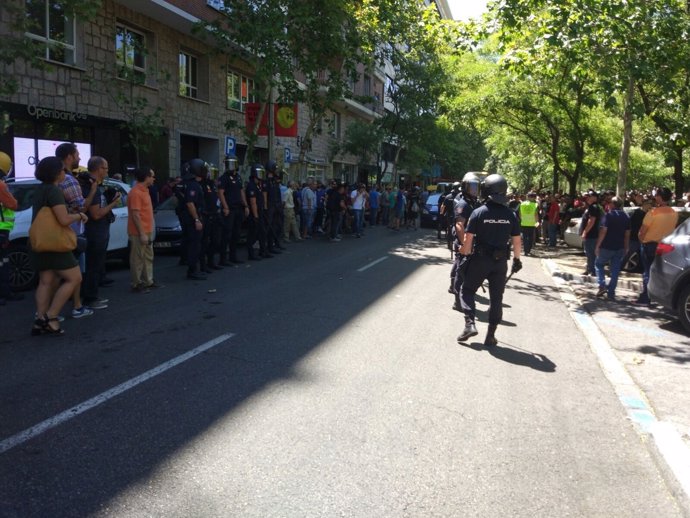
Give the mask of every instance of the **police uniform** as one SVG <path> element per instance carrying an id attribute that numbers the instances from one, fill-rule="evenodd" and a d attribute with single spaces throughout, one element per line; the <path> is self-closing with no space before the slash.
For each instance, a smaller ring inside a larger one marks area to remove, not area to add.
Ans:
<path id="1" fill-rule="evenodd" d="M 454 188 L 451 192 L 447 194 L 443 202 L 444 212 L 444 225 L 446 232 L 446 242 L 449 250 L 453 251 L 453 233 L 454 211 L 454 201 L 459 192 L 458 188 Z"/>
<path id="2" fill-rule="evenodd" d="M 460 291 L 464 277 L 463 270 L 459 268 L 464 257 L 459 253 L 461 244 L 458 239 L 456 228 L 454 223 L 452 230 L 454 242 L 454 248 L 455 254 L 454 261 L 450 276 L 451 280 L 451 289 L 455 296 L 455 305 L 453 309 L 460 310 L 461 306 L 459 298 Z M 466 226 L 474 209 L 478 206 L 477 202 L 468 196 L 467 198 L 461 193 L 454 198 L 453 220 L 456 224 L 460 220 Z"/>
<path id="3" fill-rule="evenodd" d="M 254 251 L 253 246 L 258 240 L 260 249 L 260 256 L 264 258 L 274 257 L 267 252 L 266 234 L 264 224 L 264 199 L 260 184 L 261 182 L 257 177 L 251 176 L 245 189 L 245 193 L 247 202 L 250 206 L 250 212 L 248 220 L 248 234 L 247 241 L 248 255 L 249 259 L 254 260 L 258 259 Z M 251 208 L 251 200 L 254 199 L 256 203 L 257 214 L 253 214 Z"/>
<path id="4" fill-rule="evenodd" d="M 280 184 L 276 177 L 269 171 L 267 180 L 263 182 L 263 191 L 265 194 L 266 207 L 265 215 L 266 213 L 265 226 L 266 230 L 268 251 L 271 253 L 279 253 L 284 247 L 280 245 L 279 238 L 282 228 L 282 198 L 280 188 Z"/>
<path id="5" fill-rule="evenodd" d="M 244 202 L 242 194 L 243 183 L 239 172 L 227 170 L 221 177 L 219 183 L 219 195 L 222 196 L 229 210 L 227 215 L 224 214 L 222 218 L 223 228 L 220 257 L 221 265 L 228 265 L 232 263 L 238 264 L 242 262 L 237 257 L 237 246 L 242 222 L 244 218 L 247 207 Z M 228 246 L 229 248 L 229 263 L 228 260 Z"/>
<path id="6" fill-rule="evenodd" d="M 214 260 L 214 255 L 220 251 L 221 231 L 221 225 L 216 184 L 215 180 L 207 176 L 200 184 L 202 188 L 204 200 L 202 242 L 202 249 L 200 257 L 201 270 L 210 274 L 213 270 L 223 269 Z"/>
<path id="7" fill-rule="evenodd" d="M 193 216 L 189 211 L 187 204 L 190 203 L 194 204 L 198 216 L 204 213 L 204 199 L 202 187 L 194 178 L 183 181 L 184 187 L 184 204 L 180 213 L 180 221 L 183 231 L 183 246 L 186 251 L 187 276 L 191 278 L 199 278 L 198 271 L 202 248 L 202 244 L 203 230 L 197 230 Z"/>
<path id="8" fill-rule="evenodd" d="M 466 325 L 464 331 L 458 338 L 459 343 L 465 341 L 470 337 L 478 334 L 474 323 L 476 310 L 475 305 L 475 294 L 484 281 L 488 279 L 490 301 L 489 316 L 489 327 L 485 343 L 487 345 L 497 345 L 494 333 L 502 318 L 502 301 L 508 268 L 507 261 L 510 255 L 510 242 L 520 243 L 520 228 L 516 214 L 504 204 L 507 200 L 504 191 L 499 193 L 491 193 L 486 203 L 473 211 L 467 224 L 466 242 L 461 251 L 469 253 L 468 246 L 473 246 L 471 254 L 463 263 L 464 277 L 460 297 Z M 516 257 L 513 264 L 513 271 L 518 271 L 521 267 L 520 259 Z M 499 177 L 503 185 L 506 181 L 499 175 L 490 175 L 485 182 L 493 181 L 493 177 Z M 515 252 L 519 257 L 519 246 Z"/>

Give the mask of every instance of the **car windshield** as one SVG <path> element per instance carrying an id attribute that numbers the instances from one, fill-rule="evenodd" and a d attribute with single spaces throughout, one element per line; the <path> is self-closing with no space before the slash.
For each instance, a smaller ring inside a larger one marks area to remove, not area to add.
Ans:
<path id="1" fill-rule="evenodd" d="M 33 196 L 36 189 L 40 184 L 36 183 L 23 184 L 21 183 L 8 183 L 9 189 L 13 196 L 17 199 L 18 205 L 17 211 L 22 211 L 31 208 L 33 204 Z"/>

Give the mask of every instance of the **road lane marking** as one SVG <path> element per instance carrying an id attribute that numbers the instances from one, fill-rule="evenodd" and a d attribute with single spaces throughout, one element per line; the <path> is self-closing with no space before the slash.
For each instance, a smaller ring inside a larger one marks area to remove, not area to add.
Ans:
<path id="1" fill-rule="evenodd" d="M 362 272 L 368 269 L 385 260 L 388 259 L 388 256 L 384 256 L 372 262 L 357 270 L 357 272 Z"/>
<path id="2" fill-rule="evenodd" d="M 234 333 L 227 333 L 205 343 L 150 370 L 73 407 L 10 437 L 0 441 L 0 454 L 1 454 L 16 446 L 26 442 L 43 433 L 99 405 L 156 376 L 234 337 Z"/>

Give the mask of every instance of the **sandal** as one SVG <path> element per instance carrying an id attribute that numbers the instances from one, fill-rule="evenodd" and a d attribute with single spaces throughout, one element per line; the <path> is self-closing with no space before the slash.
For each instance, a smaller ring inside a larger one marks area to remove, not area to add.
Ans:
<path id="1" fill-rule="evenodd" d="M 59 336 L 64 335 L 65 331 L 60 327 L 56 329 L 50 326 L 50 322 L 57 322 L 59 326 L 59 317 L 49 317 L 45 313 L 43 320 L 44 324 L 43 333 L 49 335 L 55 336 Z"/>
<path id="2" fill-rule="evenodd" d="M 34 336 L 38 336 L 44 334 L 44 331 L 46 323 L 43 318 L 36 318 L 32 327 L 31 331 L 31 335 Z"/>

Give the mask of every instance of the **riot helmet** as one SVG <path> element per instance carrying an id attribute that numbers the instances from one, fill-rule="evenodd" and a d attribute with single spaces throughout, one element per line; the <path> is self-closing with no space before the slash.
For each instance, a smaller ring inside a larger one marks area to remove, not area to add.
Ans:
<path id="1" fill-rule="evenodd" d="M 479 195 L 480 192 L 481 180 L 475 173 L 469 172 L 464 175 L 462 180 L 461 185 L 463 195 L 471 198 L 476 199 Z"/>
<path id="2" fill-rule="evenodd" d="M 274 160 L 270 160 L 266 163 L 265 170 L 266 172 L 275 175 L 275 174 L 277 170 L 277 164 Z"/>
<path id="3" fill-rule="evenodd" d="M 507 205 L 508 200 L 507 193 L 508 187 L 507 182 L 503 176 L 499 174 L 490 174 L 484 181 L 481 186 L 482 196 L 498 204 Z"/>
<path id="4" fill-rule="evenodd" d="M 197 177 L 206 178 L 209 171 L 209 168 L 205 161 L 199 158 L 196 158 L 191 160 L 184 165 L 182 178 L 185 180 L 191 180 Z"/>
<path id="5" fill-rule="evenodd" d="M 12 161 L 9 155 L 3 152 L 0 152 L 0 178 L 5 177 L 3 176 L 9 175 L 12 169 Z"/>
<path id="6" fill-rule="evenodd" d="M 265 176 L 265 170 L 263 166 L 260 164 L 256 163 L 251 166 L 250 175 L 250 177 L 259 178 L 257 179 L 263 180 Z"/>
<path id="7" fill-rule="evenodd" d="M 452 185 L 452 193 L 455 197 L 458 193 L 459 194 L 461 186 L 461 182 L 454 182 Z"/>
<path id="8" fill-rule="evenodd" d="M 228 172 L 236 172 L 238 169 L 238 161 L 237 157 L 233 154 L 228 154 L 230 155 L 226 155 L 224 162 L 225 171 Z"/>

